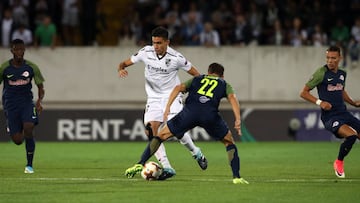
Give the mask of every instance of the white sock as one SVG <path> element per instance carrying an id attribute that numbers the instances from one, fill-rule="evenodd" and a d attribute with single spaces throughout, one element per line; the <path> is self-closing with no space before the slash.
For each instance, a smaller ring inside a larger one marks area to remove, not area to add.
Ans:
<path id="1" fill-rule="evenodd" d="M 161 164 L 163 168 L 172 168 L 166 154 L 166 150 L 164 145 L 165 144 L 161 143 L 158 149 L 155 153 L 156 154 L 154 154 L 157 159 Z"/>
<path id="2" fill-rule="evenodd" d="M 192 155 L 196 155 L 200 150 L 200 148 L 196 146 L 195 145 L 191 137 L 189 132 L 186 132 L 182 138 L 180 139 L 180 143 L 186 147 L 191 153 Z"/>

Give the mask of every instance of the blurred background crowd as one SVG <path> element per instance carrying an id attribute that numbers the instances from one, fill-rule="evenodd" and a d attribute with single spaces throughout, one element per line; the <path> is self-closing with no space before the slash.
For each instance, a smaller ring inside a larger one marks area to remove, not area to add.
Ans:
<path id="1" fill-rule="evenodd" d="M 22 38 L 28 46 L 49 46 L 53 47 L 64 46 L 142 46 L 150 42 L 151 30 L 156 26 L 165 26 L 170 32 L 172 45 L 217 47 L 222 46 L 248 46 L 253 45 L 262 46 L 266 45 L 287 46 L 318 46 L 339 45 L 350 59 L 351 64 L 355 64 L 359 61 L 360 45 L 360 0 L 120 0 L 1 0 L 0 6 L 1 34 L 1 47 L 8 47 L 12 38 Z"/>

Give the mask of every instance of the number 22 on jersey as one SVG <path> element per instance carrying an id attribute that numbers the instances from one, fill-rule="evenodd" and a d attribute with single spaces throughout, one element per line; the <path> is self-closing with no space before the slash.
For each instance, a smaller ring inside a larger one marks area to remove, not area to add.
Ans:
<path id="1" fill-rule="evenodd" d="M 200 83 L 203 84 L 197 92 L 199 94 L 207 96 L 212 98 L 213 96 L 213 91 L 216 87 L 218 85 L 218 81 L 215 79 L 211 79 L 207 77 L 206 77 L 202 79 Z"/>

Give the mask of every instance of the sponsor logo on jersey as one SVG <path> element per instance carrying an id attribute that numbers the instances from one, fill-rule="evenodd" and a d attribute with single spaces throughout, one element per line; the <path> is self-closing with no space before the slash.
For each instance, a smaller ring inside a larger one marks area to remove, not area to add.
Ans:
<path id="1" fill-rule="evenodd" d="M 327 81 L 329 81 L 329 82 L 333 80 L 333 78 L 328 78 Z"/>
<path id="2" fill-rule="evenodd" d="M 7 78 L 10 78 L 14 76 L 13 74 L 9 75 L 6 75 Z"/>
<path id="3" fill-rule="evenodd" d="M 342 84 L 338 83 L 336 85 L 328 84 L 327 89 L 329 91 L 339 91 L 343 90 L 344 86 Z"/>
<path id="4" fill-rule="evenodd" d="M 205 103 L 210 100 L 209 98 L 205 96 L 201 96 L 200 98 L 199 96 L 199 102 L 201 103 Z"/>
<path id="5" fill-rule="evenodd" d="M 25 79 L 27 80 L 18 79 L 20 80 L 13 81 L 9 80 L 9 85 L 15 86 L 26 85 L 30 83 L 30 78 Z"/>
<path id="6" fill-rule="evenodd" d="M 160 67 L 155 67 L 148 65 L 147 67 L 149 70 L 161 73 L 166 73 L 169 71 L 166 69 L 164 69 Z"/>

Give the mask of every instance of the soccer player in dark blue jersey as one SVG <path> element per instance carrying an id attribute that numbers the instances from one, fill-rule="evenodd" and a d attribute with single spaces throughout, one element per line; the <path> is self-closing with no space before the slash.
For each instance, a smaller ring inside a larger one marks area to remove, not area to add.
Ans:
<path id="1" fill-rule="evenodd" d="M 170 110 L 171 105 L 180 92 L 188 92 L 188 96 L 186 99 L 184 109 L 174 117 L 168 121 L 158 134 L 151 141 L 144 151 L 140 161 L 132 167 L 125 170 L 125 174 L 129 179 L 142 170 L 143 166 L 146 162 L 155 152 L 162 142 L 173 136 L 180 139 L 185 132 L 197 126 L 204 128 L 211 137 L 222 142 L 225 145 L 232 171 L 234 184 L 249 184 L 246 180 L 240 176 L 240 160 L 233 136 L 227 125 L 219 113 L 219 104 L 221 99 L 225 97 L 231 104 L 235 119 L 235 128 L 238 134 L 241 135 L 240 122 L 240 107 L 232 86 L 223 79 L 224 68 L 221 64 L 215 63 L 211 63 L 208 69 L 208 74 L 195 77 L 175 87 L 171 93 L 164 113 L 164 121 L 167 120 Z"/>
<path id="2" fill-rule="evenodd" d="M 23 40 L 15 39 L 11 43 L 11 53 L 13 54 L 13 58 L 3 63 L 0 67 L 0 83 L 3 82 L 3 89 L 2 102 L 7 124 L 7 131 L 15 144 L 20 145 L 25 139 L 25 144 L 27 160 L 27 164 L 23 173 L 35 173 L 32 166 L 35 148 L 35 141 L 33 135 L 33 129 L 38 123 L 38 114 L 42 111 L 42 107 L 41 103 L 45 93 L 43 84 L 44 79 L 37 65 L 29 61 L 24 59 L 25 47 Z M 38 88 L 38 98 L 35 105 L 33 101 L 32 82 L 33 78 Z"/>
<path id="3" fill-rule="evenodd" d="M 327 64 L 317 69 L 310 79 L 305 85 L 300 94 L 302 98 L 321 107 L 321 119 L 326 129 L 334 134 L 338 138 L 344 139 L 344 141 L 341 145 L 339 151 L 338 156 L 333 165 L 336 176 L 340 178 L 345 178 L 344 165 L 344 158 L 350 151 L 354 143 L 360 136 L 360 121 L 349 112 L 344 102 L 356 107 L 360 107 L 360 101 L 355 101 L 350 97 L 345 89 L 345 83 L 347 74 L 345 70 L 339 68 L 339 63 L 342 58 L 340 48 L 335 46 L 330 46 L 326 52 L 326 62 Z M 309 92 L 316 87 L 317 89 L 319 98 L 314 96 Z"/>

